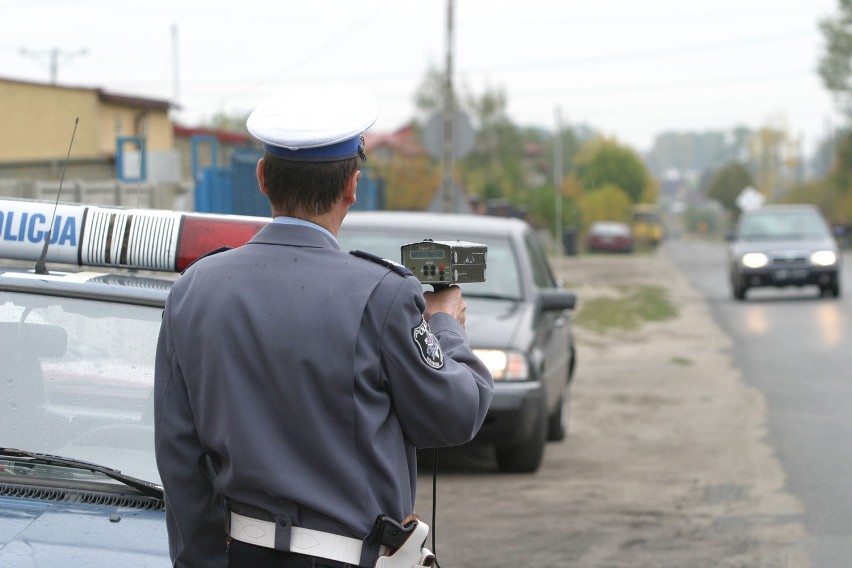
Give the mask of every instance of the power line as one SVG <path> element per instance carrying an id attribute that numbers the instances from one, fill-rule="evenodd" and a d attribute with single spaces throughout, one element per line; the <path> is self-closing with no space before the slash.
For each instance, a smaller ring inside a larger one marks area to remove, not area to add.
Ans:
<path id="1" fill-rule="evenodd" d="M 699 53 L 739 48 L 750 45 L 762 45 L 813 36 L 813 30 L 806 31 L 795 31 L 752 37 L 681 46 L 670 46 L 651 49 L 630 51 L 570 58 L 557 60 L 533 62 L 529 61 L 513 64 L 490 65 L 480 68 L 468 68 L 464 71 L 475 73 L 483 73 L 499 71 L 528 71 L 584 65 L 590 65 L 662 58 L 666 57 L 692 55 Z"/>
<path id="2" fill-rule="evenodd" d="M 751 74 L 740 74 L 727 76 L 705 77 L 698 79 L 669 80 L 643 84 L 630 83 L 587 85 L 573 85 L 561 87 L 552 86 L 545 90 L 534 85 L 528 89 L 516 89 L 510 92 L 514 96 L 519 96 L 523 98 L 542 98 L 551 99 L 555 97 L 570 95 L 586 95 L 608 93 L 621 93 L 628 90 L 632 93 L 680 89 L 689 89 L 713 87 L 730 87 L 734 85 L 743 85 L 752 83 L 763 84 L 767 82 L 775 82 L 797 80 L 817 77 L 814 69 L 797 69 L 771 73 Z"/>

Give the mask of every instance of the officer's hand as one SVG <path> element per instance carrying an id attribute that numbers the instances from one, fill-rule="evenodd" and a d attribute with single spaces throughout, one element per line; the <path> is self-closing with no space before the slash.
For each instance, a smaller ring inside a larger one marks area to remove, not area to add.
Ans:
<path id="1" fill-rule="evenodd" d="M 447 313 L 452 316 L 464 327 L 466 319 L 466 310 L 467 306 L 462 297 L 461 288 L 454 285 L 437 292 L 424 292 L 424 296 L 426 301 L 426 308 L 423 314 L 428 322 L 432 314 L 439 312 Z"/>

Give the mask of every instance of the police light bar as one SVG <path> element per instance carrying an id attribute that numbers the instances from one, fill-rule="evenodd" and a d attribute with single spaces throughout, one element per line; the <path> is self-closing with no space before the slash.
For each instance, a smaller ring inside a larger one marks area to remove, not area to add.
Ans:
<path id="1" fill-rule="evenodd" d="M 46 262 L 176 272 L 181 272 L 192 262 L 209 251 L 225 246 L 235 247 L 243 245 L 271 220 L 267 218 L 232 215 L 225 215 L 81 205 L 9 198 L 0 200 L 0 258 L 37 261 L 42 251 L 45 237 L 50 230 L 50 241 Z"/>

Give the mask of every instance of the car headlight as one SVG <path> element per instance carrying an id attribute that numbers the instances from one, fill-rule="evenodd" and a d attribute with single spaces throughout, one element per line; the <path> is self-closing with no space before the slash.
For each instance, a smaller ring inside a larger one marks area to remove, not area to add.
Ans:
<path id="1" fill-rule="evenodd" d="M 767 254 L 754 252 L 752 253 L 748 253 L 744 255 L 741 260 L 742 265 L 746 267 L 755 269 L 760 268 L 767 265 L 769 260 Z"/>
<path id="2" fill-rule="evenodd" d="M 474 349 L 473 351 L 490 371 L 494 380 L 500 380 L 504 381 L 515 380 L 525 380 L 529 378 L 528 366 L 526 358 L 523 353 L 515 351 L 492 349 Z"/>
<path id="3" fill-rule="evenodd" d="M 836 254 L 832 251 L 828 250 L 819 250 L 821 251 L 816 251 L 811 255 L 810 259 L 813 264 L 820 266 L 830 266 L 835 264 L 837 260 Z"/>

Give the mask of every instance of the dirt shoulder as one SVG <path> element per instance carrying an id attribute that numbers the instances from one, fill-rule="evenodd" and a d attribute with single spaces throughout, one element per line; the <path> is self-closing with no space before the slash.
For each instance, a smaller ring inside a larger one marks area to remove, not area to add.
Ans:
<path id="1" fill-rule="evenodd" d="M 439 475 L 438 549 L 442 566 L 665 567 L 808 567 L 801 504 L 784 489 L 784 473 L 765 440 L 766 404 L 760 392 L 746 385 L 728 357 L 729 338 L 717 327 L 700 295 L 660 252 L 651 255 L 566 257 L 553 262 L 558 272 L 582 303 L 596 297 L 622 295 L 633 286 L 647 284 L 664 287 L 678 314 L 675 318 L 644 324 L 637 330 L 597 333 L 575 326 L 579 360 L 573 394 L 569 436 L 564 442 L 549 444 L 543 467 L 535 475 L 503 475 L 490 471 L 449 471 Z M 422 474 L 417 508 L 428 515 L 431 477 Z"/>

